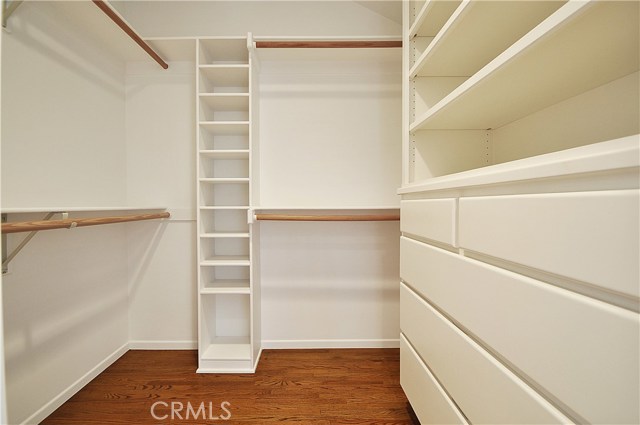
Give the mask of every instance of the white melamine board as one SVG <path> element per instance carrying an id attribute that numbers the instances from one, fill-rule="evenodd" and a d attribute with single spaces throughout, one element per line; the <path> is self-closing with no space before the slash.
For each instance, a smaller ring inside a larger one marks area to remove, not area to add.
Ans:
<path id="1" fill-rule="evenodd" d="M 466 77 L 415 77 L 410 82 L 410 87 L 413 106 L 411 111 L 410 122 L 412 123 L 416 117 L 423 114 L 445 97 L 452 91 L 466 80 Z"/>
<path id="2" fill-rule="evenodd" d="M 282 348 L 347 346 L 383 346 L 391 341 L 397 345 L 399 331 L 398 290 L 398 245 L 399 227 L 397 222 L 333 222 L 329 223 L 307 222 L 262 222 L 258 225 L 260 229 L 260 270 L 262 322 L 262 341 Z"/>
<path id="3" fill-rule="evenodd" d="M 493 163 L 500 163 L 547 153 L 636 134 L 640 133 L 640 75 L 636 72 L 551 106 L 493 131 L 491 136 Z"/>
<path id="4" fill-rule="evenodd" d="M 401 232 L 406 233 L 456 246 L 457 208 L 457 199 L 435 199 L 433 200 L 411 200 L 401 201 Z"/>
<path id="5" fill-rule="evenodd" d="M 421 182 L 416 178 L 417 183 L 400 188 L 397 193 L 402 194 L 464 187 L 469 186 L 484 186 L 502 183 L 542 179 L 553 177 L 563 177 L 608 171 L 617 171 L 636 168 L 640 165 L 640 139 L 637 135 L 622 138 L 523 159 L 474 170 L 433 178 L 426 182 Z"/>
<path id="6" fill-rule="evenodd" d="M 468 423 L 457 407 L 437 380 L 425 365 L 403 335 L 400 337 L 400 381 L 403 389 L 421 423 L 428 424 L 464 424 Z"/>
<path id="7" fill-rule="evenodd" d="M 566 412 L 582 422 L 599 423 L 636 423 L 640 420 L 638 407 L 639 385 L 640 328 L 638 314 L 624 309 L 418 242 L 401 238 L 401 278 L 520 371 L 528 382 L 560 404 Z M 457 363 L 456 370 L 465 362 Z"/>
<path id="8" fill-rule="evenodd" d="M 204 350 L 201 356 L 203 359 L 220 360 L 237 360 L 250 359 L 251 353 L 250 345 L 248 342 L 248 338 L 239 338 L 238 340 L 222 339 L 218 339 Z"/>
<path id="9" fill-rule="evenodd" d="M 118 207 L 77 207 L 52 206 L 48 207 L 18 208 L 2 208 L 2 213 L 13 214 L 17 213 L 26 214 L 35 213 L 58 212 L 99 213 L 97 212 L 111 213 L 116 212 L 133 213 L 156 212 L 165 210 L 167 208 L 158 206 L 150 207 L 141 206 L 135 207 L 124 206 Z"/>
<path id="10" fill-rule="evenodd" d="M 266 207 L 282 205 L 302 207 L 324 205 L 342 205 L 346 207 L 365 205 L 398 205 L 394 189 L 400 184 L 401 148 L 401 94 L 400 51 L 391 49 L 367 49 L 381 52 L 352 51 L 348 57 L 341 49 L 307 49 L 303 52 L 277 52 L 261 60 L 260 125 L 261 151 L 260 164 L 261 204 Z M 307 50 L 338 50 L 339 52 L 323 52 L 314 58 Z M 394 55 L 395 62 L 389 60 Z"/>
<path id="11" fill-rule="evenodd" d="M 425 36 L 435 36 L 442 28 L 459 5 L 461 1 L 449 1 L 427 0 L 418 12 L 414 21 L 409 30 L 409 37 L 410 39 L 416 36 L 422 37 Z"/>
<path id="12" fill-rule="evenodd" d="M 200 127 L 214 135 L 241 135 L 249 133 L 249 121 L 201 121 L 199 124 Z"/>
<path id="13" fill-rule="evenodd" d="M 559 411 L 503 365 L 405 285 L 401 285 L 400 295 L 401 309 L 401 326 L 402 332 L 431 369 L 436 378 L 440 381 L 470 423 L 500 424 L 557 424 L 571 422 Z"/>
<path id="14" fill-rule="evenodd" d="M 48 7 L 55 8 L 57 13 L 64 17 L 65 24 L 76 29 L 81 35 L 83 40 L 88 40 L 96 45 L 98 51 L 107 52 L 123 61 L 147 61 L 154 64 L 161 69 L 159 65 L 127 34 L 110 18 L 92 2 L 80 1 L 55 1 Z M 137 29 L 129 23 L 130 27 L 139 35 Z"/>
<path id="15" fill-rule="evenodd" d="M 638 263 L 640 256 L 639 240 L 640 230 L 640 195 L 638 190 L 609 191 L 529 195 L 461 198 L 459 202 L 459 241 L 461 247 L 534 268 L 578 280 L 613 291 L 635 297 L 640 297 L 640 273 Z"/>
<path id="16" fill-rule="evenodd" d="M 455 11 L 410 71 L 411 76 L 471 76 L 560 7 L 564 1 L 464 1 Z"/>
<path id="17" fill-rule="evenodd" d="M 200 265 L 205 266 L 246 266 L 250 265 L 249 256 L 212 256 L 200 261 Z"/>
<path id="18" fill-rule="evenodd" d="M 585 2 L 570 2 L 563 7 L 497 57 L 422 116 L 411 126 L 411 130 L 452 128 L 465 129 L 475 128 L 479 129 L 496 128 L 585 91 L 637 71 L 640 51 L 638 26 L 639 14 L 637 2 L 603 2 L 594 4 Z M 597 66 L 593 65 L 597 57 Z"/>
<path id="19" fill-rule="evenodd" d="M 214 159 L 249 159 L 249 150 L 200 150 L 199 152 L 201 156 L 203 156 Z"/>
<path id="20" fill-rule="evenodd" d="M 491 155 L 490 132 L 483 130 L 429 130 L 418 132 L 410 136 L 412 143 L 412 153 L 411 162 L 412 172 L 411 176 L 412 180 L 417 182 L 423 180 L 476 168 L 484 167 L 491 164 Z"/>

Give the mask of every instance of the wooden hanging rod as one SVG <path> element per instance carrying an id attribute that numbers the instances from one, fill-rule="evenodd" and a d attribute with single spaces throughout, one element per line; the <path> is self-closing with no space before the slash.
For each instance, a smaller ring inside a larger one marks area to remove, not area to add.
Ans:
<path id="1" fill-rule="evenodd" d="M 34 221 L 6 223 L 2 223 L 2 233 L 5 234 L 32 231 L 49 230 L 56 229 L 81 227 L 108 224 L 156 219 L 167 218 L 171 217 L 169 212 L 162 212 L 164 213 L 145 214 L 105 217 L 85 218 L 56 220 Z"/>
<path id="2" fill-rule="evenodd" d="M 169 65 L 154 51 L 152 47 L 143 40 L 123 19 L 105 0 L 93 0 L 93 3 L 99 8 L 111 19 L 131 38 L 157 62 L 162 68 L 167 69 Z"/>
<path id="3" fill-rule="evenodd" d="M 348 215 L 305 215 L 283 214 L 256 214 L 255 216 L 256 220 L 288 221 L 398 221 L 400 218 L 399 214 L 390 214 Z"/>
<path id="4" fill-rule="evenodd" d="M 373 40 L 369 41 L 256 41 L 256 48 L 402 48 L 402 41 L 384 40 L 378 41 Z"/>

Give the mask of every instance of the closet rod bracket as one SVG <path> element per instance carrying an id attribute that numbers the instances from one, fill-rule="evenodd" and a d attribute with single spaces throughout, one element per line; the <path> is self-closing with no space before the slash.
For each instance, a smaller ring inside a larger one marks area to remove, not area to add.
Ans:
<path id="1" fill-rule="evenodd" d="M 7 27 L 8 19 L 15 11 L 20 5 L 24 0 L 2 0 L 2 27 L 5 28 Z"/>
<path id="2" fill-rule="evenodd" d="M 8 265 L 17 255 L 30 241 L 37 233 L 39 231 L 35 230 L 29 233 L 23 240 L 11 253 L 7 255 L 7 234 L 3 232 L 2 235 L 2 274 L 7 274 L 9 270 Z M 57 212 L 49 212 L 42 221 L 50 220 Z M 2 216 L 2 224 L 7 223 L 7 214 L 3 213 Z M 68 217 L 68 213 L 63 212 L 63 217 Z"/>

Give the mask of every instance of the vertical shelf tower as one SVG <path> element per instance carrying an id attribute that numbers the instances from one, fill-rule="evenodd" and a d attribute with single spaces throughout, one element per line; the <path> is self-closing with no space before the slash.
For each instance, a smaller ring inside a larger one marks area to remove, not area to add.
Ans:
<path id="1" fill-rule="evenodd" d="M 253 42 L 250 34 L 246 37 L 201 38 L 197 40 L 196 82 L 197 136 L 198 268 L 198 333 L 199 373 L 223 373 L 254 372 L 260 352 L 258 284 L 254 251 L 254 235 L 248 219 L 250 208 L 253 203 L 253 167 L 255 124 L 253 117 L 257 111 L 252 100 L 256 91 L 257 73 L 252 71 L 255 64 L 251 54 Z"/>

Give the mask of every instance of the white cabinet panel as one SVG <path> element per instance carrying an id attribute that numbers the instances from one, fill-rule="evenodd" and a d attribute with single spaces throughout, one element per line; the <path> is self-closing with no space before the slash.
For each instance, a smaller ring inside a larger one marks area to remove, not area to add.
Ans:
<path id="1" fill-rule="evenodd" d="M 401 201 L 401 232 L 411 234 L 455 246 L 456 244 L 455 226 L 456 220 L 456 199 L 435 199 L 433 200 L 411 200 Z"/>
<path id="2" fill-rule="evenodd" d="M 442 388 L 404 337 L 400 338 L 400 355 L 401 361 L 400 378 L 402 387 L 422 425 L 433 424 L 464 424 L 468 423 Z"/>
<path id="3" fill-rule="evenodd" d="M 458 329 L 405 285 L 401 285 L 401 328 L 403 332 L 448 391 L 469 421 L 473 423 L 498 424 L 535 423 L 542 424 L 565 423 L 569 420 L 559 412 L 545 400 Z"/>
<path id="4" fill-rule="evenodd" d="M 636 297 L 640 295 L 640 279 L 638 262 L 640 257 L 639 240 L 639 190 L 621 190 L 614 191 L 464 198 L 460 199 L 459 210 L 459 242 L 461 247 L 599 286 Z"/>
<path id="5" fill-rule="evenodd" d="M 401 278 L 519 369 L 543 389 L 562 402 L 579 416 L 592 423 L 639 423 L 639 364 L 640 328 L 637 314 L 608 304 L 418 242 L 401 238 Z M 407 319 L 402 323 L 402 317 L 412 317 L 405 311 L 405 304 L 401 304 L 401 327 L 406 334 Z M 415 332 L 419 332 L 423 325 L 412 319 L 418 327 Z M 450 360 L 460 366 L 463 362 Z"/>

